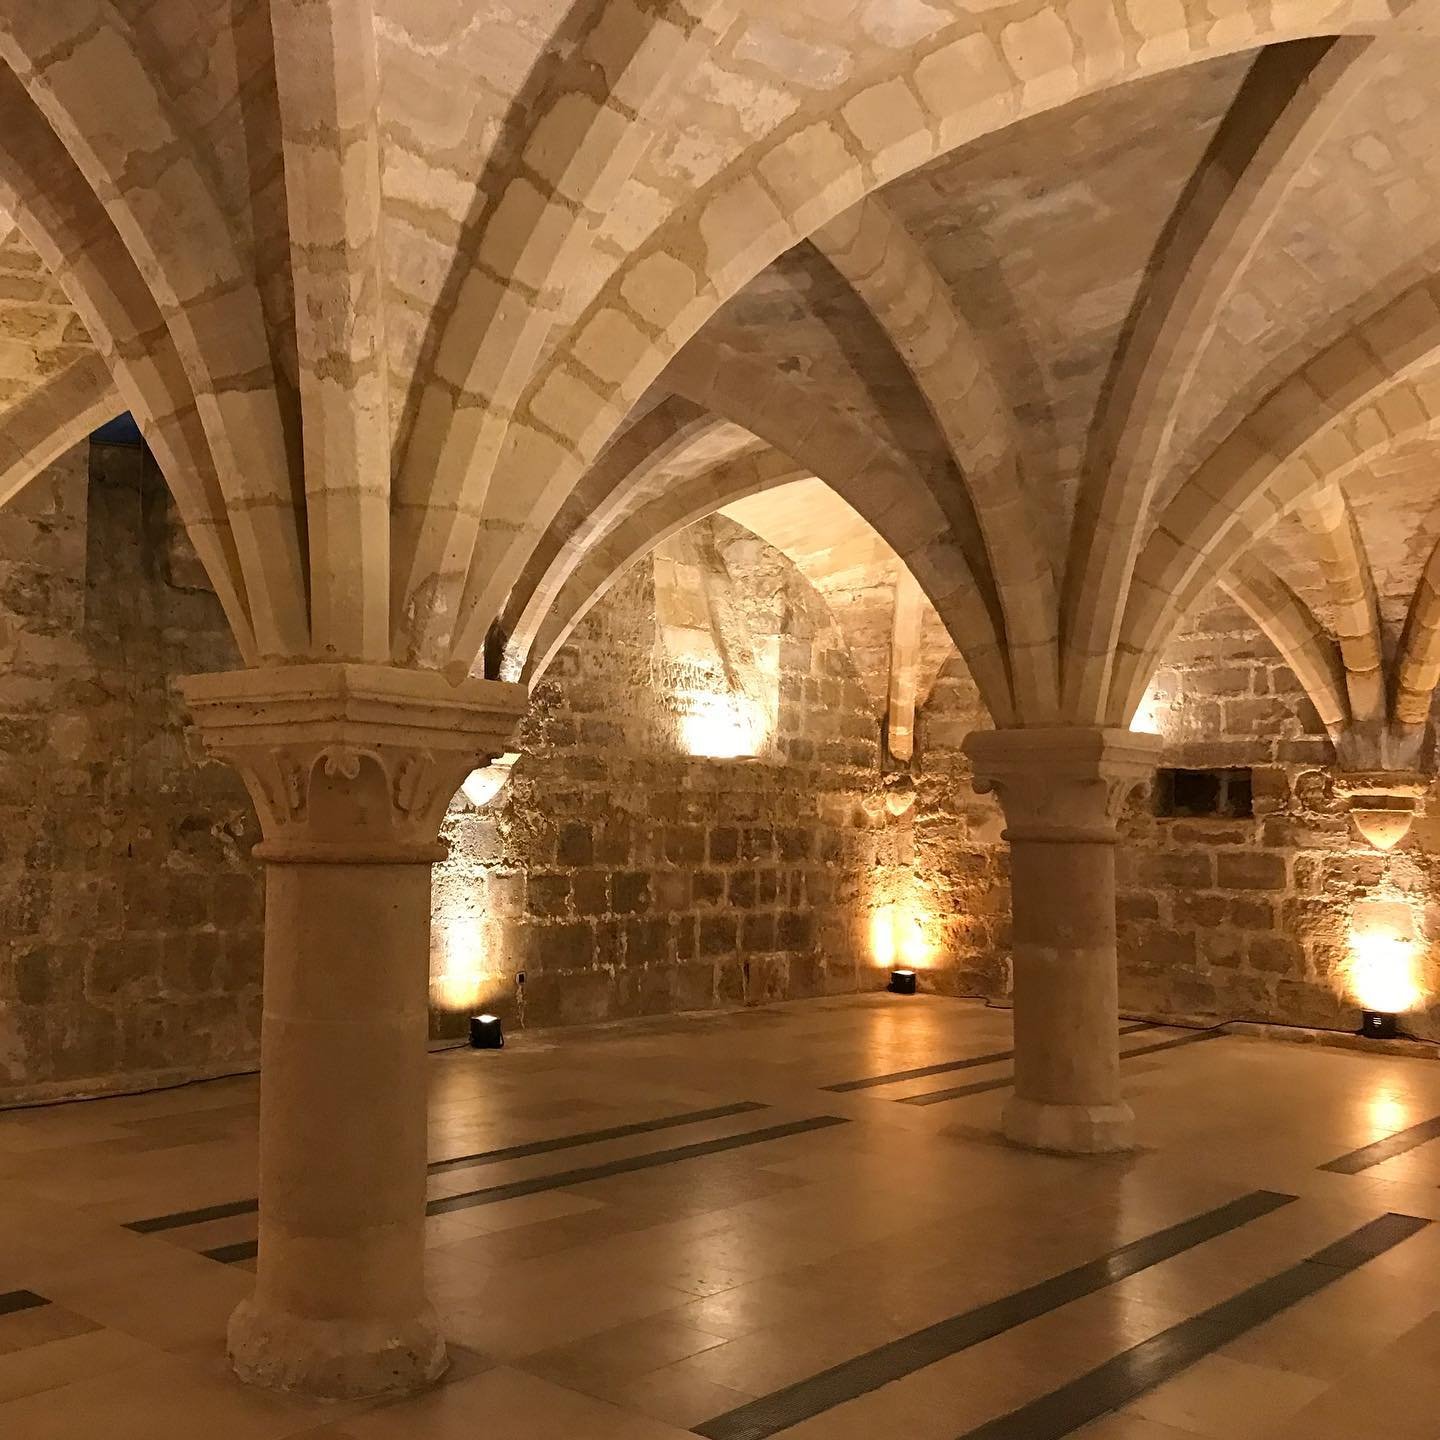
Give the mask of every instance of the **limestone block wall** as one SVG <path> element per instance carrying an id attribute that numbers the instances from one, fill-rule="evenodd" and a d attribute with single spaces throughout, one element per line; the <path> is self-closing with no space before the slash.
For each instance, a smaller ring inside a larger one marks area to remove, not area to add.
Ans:
<path id="1" fill-rule="evenodd" d="M 1384 905 L 1412 922 L 1414 975 L 1424 999 L 1402 1022 L 1410 1034 L 1440 1038 L 1440 800 L 1395 853 L 1380 855 L 1354 832 L 1332 787 L 1332 746 L 1296 678 L 1247 617 L 1216 593 L 1166 652 L 1148 698 L 1147 713 L 1164 738 L 1162 765 L 1201 769 L 1249 766 L 1253 772 L 1253 817 L 1241 819 L 1167 817 L 1156 813 L 1156 796 L 1139 793 L 1129 805 L 1117 854 L 1121 1001 L 1127 1010 L 1182 1020 L 1237 1019 L 1345 1030 L 1358 1028 L 1350 931 L 1371 906 Z M 1008 991 L 1008 888 L 998 806 L 970 790 L 968 765 L 958 748 L 968 730 L 987 723 L 964 668 L 952 661 L 922 713 L 923 773 L 915 821 L 915 893 L 934 940 L 927 983 L 937 991 L 1003 998 Z"/>
<path id="2" fill-rule="evenodd" d="M 253 1065 L 258 1045 L 262 917 L 257 869 L 247 854 L 259 835 L 240 779 L 222 767 L 196 764 L 173 676 L 237 663 L 218 603 L 194 582 L 193 557 L 174 526 L 163 483 L 138 449 L 85 446 L 48 469 L 0 513 L 0 1103 L 220 1073 Z"/>
<path id="3" fill-rule="evenodd" d="M 1151 690 L 1167 764 L 1195 768 L 1253 766 L 1253 819 L 1160 818 L 1146 802 L 1133 805 L 1120 855 L 1119 902 L 1123 997 L 1133 1008 L 1178 1016 L 1231 1017 L 1351 1030 L 1359 1023 L 1353 978 L 1352 928 L 1375 905 L 1396 906 L 1413 924 L 1415 979 L 1430 1000 L 1405 1018 L 1405 1029 L 1428 1039 L 1440 1034 L 1440 818 L 1421 819 L 1401 847 L 1385 856 L 1356 835 L 1332 789 L 1332 746 L 1297 680 L 1242 612 L 1215 596 L 1167 653 Z"/>
<path id="4" fill-rule="evenodd" d="M 746 649 L 774 655 L 775 721 L 754 759 L 706 759 L 686 753 L 687 696 L 675 689 L 686 673 L 657 622 L 655 582 L 677 558 L 662 550 L 655 563 L 638 565 L 587 617 L 537 689 L 510 784 L 497 800 L 480 811 L 457 800 L 446 823 L 452 858 L 437 870 L 432 993 L 437 1033 L 454 1034 L 475 1003 L 529 1026 L 573 1023 L 839 992 L 873 984 L 866 927 L 876 886 L 898 857 L 878 787 L 878 720 L 824 605 L 788 560 L 719 517 L 703 545 L 687 539 L 683 561 L 692 568 L 704 553 L 722 567 L 728 554 L 744 585 L 721 586 L 720 625 L 742 627 Z M 742 637 L 719 635 L 720 650 Z"/>

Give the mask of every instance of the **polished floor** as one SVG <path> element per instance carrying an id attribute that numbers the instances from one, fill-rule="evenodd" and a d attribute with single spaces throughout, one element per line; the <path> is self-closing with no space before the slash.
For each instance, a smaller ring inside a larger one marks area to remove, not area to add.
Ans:
<path id="1" fill-rule="evenodd" d="M 451 1338 L 453 1367 L 441 1387 L 413 1401 L 330 1406 L 249 1391 L 228 1379 L 221 1344 L 226 1315 L 252 1281 L 256 1082 L 227 1080 L 159 1094 L 0 1115 L 0 1436 L 7 1440 L 670 1440 L 872 1440 L 1177 1440 L 1198 1435 L 1216 1440 L 1440 1440 L 1440 1071 L 1435 1062 L 1156 1027 L 1123 1027 L 1126 1084 L 1143 1147 L 1124 1159 L 1073 1160 L 1017 1152 L 992 1138 L 1009 1072 L 1009 1016 L 967 1001 L 869 996 L 518 1038 L 503 1052 L 452 1051 L 433 1058 L 429 1251 L 432 1292 Z"/>

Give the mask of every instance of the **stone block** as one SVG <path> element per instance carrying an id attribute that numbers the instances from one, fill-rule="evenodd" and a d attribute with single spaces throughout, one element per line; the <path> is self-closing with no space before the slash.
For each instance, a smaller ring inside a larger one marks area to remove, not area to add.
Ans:
<path id="1" fill-rule="evenodd" d="M 1208 888 L 1215 884 L 1213 855 L 1203 850 L 1174 850 L 1142 855 L 1138 858 L 1137 877 L 1142 885 L 1182 889 Z"/>
<path id="2" fill-rule="evenodd" d="M 532 873 L 528 878 L 526 889 L 526 907 L 529 914 L 539 917 L 553 917 L 565 914 L 569 909 L 571 890 L 571 876 L 566 873 Z"/>
<path id="3" fill-rule="evenodd" d="M 698 924 L 698 954 L 703 957 L 712 957 L 735 953 L 738 947 L 738 918 L 731 913 L 701 915 Z"/>
<path id="4" fill-rule="evenodd" d="M 1284 889 L 1287 883 L 1286 864 L 1283 856 L 1270 852 L 1221 852 L 1217 857 L 1217 882 L 1221 889 L 1278 891 Z"/>
<path id="5" fill-rule="evenodd" d="M 617 872 L 611 876 L 612 910 L 617 914 L 633 914 L 644 909 L 650 901 L 650 875 L 645 872 Z"/>

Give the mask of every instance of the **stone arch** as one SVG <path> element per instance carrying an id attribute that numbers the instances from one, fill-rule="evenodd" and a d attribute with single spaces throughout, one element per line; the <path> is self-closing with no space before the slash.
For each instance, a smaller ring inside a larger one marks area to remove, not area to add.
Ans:
<path id="1" fill-rule="evenodd" d="M 500 622 L 510 657 L 503 678 L 518 678 L 539 628 L 564 587 L 593 546 L 652 495 L 656 473 L 713 434 L 725 423 L 685 399 L 669 396 L 619 436 L 594 465 L 552 521 L 516 583 Z"/>
<path id="2" fill-rule="evenodd" d="M 1440 683 L 1440 542 L 1436 543 L 1416 584 L 1395 660 L 1392 706 L 1395 722 L 1401 727 L 1423 727 L 1428 720 L 1436 688 Z"/>
<path id="3" fill-rule="evenodd" d="M 666 372 L 666 382 L 690 400 L 746 428 L 836 491 L 880 534 L 918 581 L 961 651 L 997 723 L 1013 723 L 1015 712 L 1013 684 L 998 602 L 980 535 L 963 533 L 964 519 L 907 463 L 874 434 L 842 414 L 826 409 L 793 381 L 722 346 L 696 342 Z"/>
<path id="4" fill-rule="evenodd" d="M 1334 482 L 1307 491 L 1294 508 L 1297 519 L 1314 541 L 1334 610 L 1335 639 L 1342 661 L 1351 717 L 1356 723 L 1384 725 L 1387 715 L 1387 693 L 1379 602 L 1359 526 L 1344 491 Z"/>
<path id="5" fill-rule="evenodd" d="M 1269 567 L 1243 560 L 1219 580 L 1222 587 L 1239 603 L 1279 652 L 1304 689 L 1333 740 L 1350 720 L 1345 672 L 1339 648 L 1307 606 Z"/>
<path id="6" fill-rule="evenodd" d="M 1371 39 L 1319 39 L 1260 53 L 1164 230 L 1129 317 L 1090 432 L 1072 535 L 1064 601 L 1066 713 L 1082 721 L 1094 716 L 1104 694 L 1131 574 L 1159 483 L 1181 403 L 1228 298 L 1305 167 L 1356 97 L 1381 71 L 1385 48 Z"/>
<path id="7" fill-rule="evenodd" d="M 480 519 L 477 498 L 467 493 L 476 479 L 481 499 L 511 413 L 541 354 L 559 291 L 602 216 L 650 144 L 656 105 L 690 66 L 707 37 L 707 27 L 730 9 L 726 0 L 666 0 L 647 7 L 601 0 L 577 0 L 568 10 L 555 39 L 511 106 L 501 162 L 483 174 L 409 398 L 414 415 L 404 418 L 395 497 L 397 582 L 413 648 L 426 649 L 428 633 L 446 609 L 416 604 L 422 593 L 457 591 L 464 582 Z"/>
<path id="8" fill-rule="evenodd" d="M 1021 475 L 1019 444 L 1013 416 L 976 335 L 952 301 L 933 265 L 879 196 L 872 195 L 813 234 L 810 240 L 859 296 L 904 360 L 948 445 L 970 496 L 1003 614 L 1006 641 L 1020 714 L 1035 722 L 1053 718 L 1059 706 L 1055 579 L 1031 514 Z"/>
<path id="9" fill-rule="evenodd" d="M 76 309 L 112 375 L 125 405 L 138 419 L 166 477 L 192 541 L 213 582 L 243 657 L 249 662 L 283 651 L 285 643 L 261 587 L 254 609 L 208 442 L 173 341 L 150 291 L 97 197 L 16 79 L 0 65 L 0 125 L 6 140 L 0 151 L 0 198 Z"/>
<path id="10" fill-rule="evenodd" d="M 783 456 L 771 451 L 759 456 L 747 456 L 694 476 L 672 490 L 650 497 L 598 539 L 555 591 L 554 601 L 533 626 L 533 634 L 518 635 L 506 665 L 532 686 L 543 674 L 580 621 L 630 567 L 671 536 L 736 500 L 798 479 L 804 472 Z"/>
<path id="11" fill-rule="evenodd" d="M 273 637 L 285 655 L 304 654 L 309 638 L 304 569 L 300 553 L 300 502 L 294 488 L 296 429 L 280 406 L 271 348 L 256 283 L 213 187 L 204 158 L 186 137 L 187 127 L 141 55 L 135 35 L 112 0 L 57 0 L 53 5 L 13 7 L 0 19 L 0 52 L 99 199 L 154 296 L 180 360 L 230 513 L 231 532 L 254 597 L 263 590 L 274 607 Z"/>
<path id="12" fill-rule="evenodd" d="M 1309 492 L 1397 442 L 1437 423 L 1433 390 L 1414 381 L 1432 362 L 1440 345 L 1440 276 L 1419 281 L 1324 350 L 1271 392 L 1183 484 L 1162 513 L 1137 561 L 1121 630 L 1106 715 L 1110 723 L 1125 723 L 1139 702 L 1160 647 L 1203 588 L 1225 571 L 1245 548 Z"/>
<path id="13" fill-rule="evenodd" d="M 115 415 L 123 407 L 102 357 L 92 353 L 66 366 L 0 416 L 0 507 L 8 503 L 40 471 Z"/>
<path id="14" fill-rule="evenodd" d="M 609 277 L 528 383 L 491 476 L 488 458 L 475 453 L 463 463 L 465 492 L 483 519 L 462 601 L 451 663 L 457 667 L 473 654 L 505 592 L 488 577 L 513 577 L 519 567 L 509 551 L 531 544 L 530 508 L 545 516 L 559 503 L 552 492 L 567 489 L 661 369 L 724 301 L 777 256 L 890 180 L 987 132 L 1100 89 L 1223 55 L 1316 35 L 1375 32 L 1392 24 L 1395 9 L 1383 0 L 1344 0 L 1337 6 L 1306 3 L 1284 7 L 1248 0 L 1222 23 L 1195 26 L 1181 7 L 1143 15 L 1153 29 L 1135 30 L 1136 6 L 1088 2 L 1045 6 L 1020 20 L 1007 10 L 965 15 L 880 72 L 868 71 L 837 91 L 829 110 L 799 109 L 667 215 Z M 547 477 L 538 489 L 525 487 L 536 474 Z"/>
<path id="15" fill-rule="evenodd" d="M 992 714 L 1011 719 L 1013 703 L 1006 658 L 986 600 L 950 530 L 946 516 L 913 471 L 877 437 L 840 414 L 824 413 L 790 382 L 720 347 L 712 347 L 705 364 L 674 369 L 666 378 L 693 406 L 715 413 L 751 431 L 785 458 L 781 464 L 765 459 L 723 465 L 699 486 L 692 482 L 654 496 L 638 486 L 629 491 L 641 505 L 618 526 L 597 535 L 590 545 L 603 547 L 606 557 L 592 564 L 589 554 L 563 558 L 549 583 L 543 578 L 518 603 L 527 623 L 517 629 L 506 662 L 509 673 L 534 674 L 539 661 L 525 659 L 524 645 L 545 653 L 545 664 L 555 648 L 546 638 L 557 629 L 531 597 L 554 585 L 558 611 L 578 617 L 586 590 L 634 560 L 669 533 L 753 491 L 803 475 L 815 475 L 838 494 L 874 528 L 925 592 L 964 656 Z"/>

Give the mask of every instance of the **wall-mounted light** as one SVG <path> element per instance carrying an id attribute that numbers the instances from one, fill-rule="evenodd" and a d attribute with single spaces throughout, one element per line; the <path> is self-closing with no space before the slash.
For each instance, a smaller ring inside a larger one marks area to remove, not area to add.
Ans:
<path id="1" fill-rule="evenodd" d="M 500 1049 L 504 1047 L 503 1023 L 498 1016 L 487 1013 L 471 1017 L 469 1026 L 470 1046 L 475 1049 Z"/>

